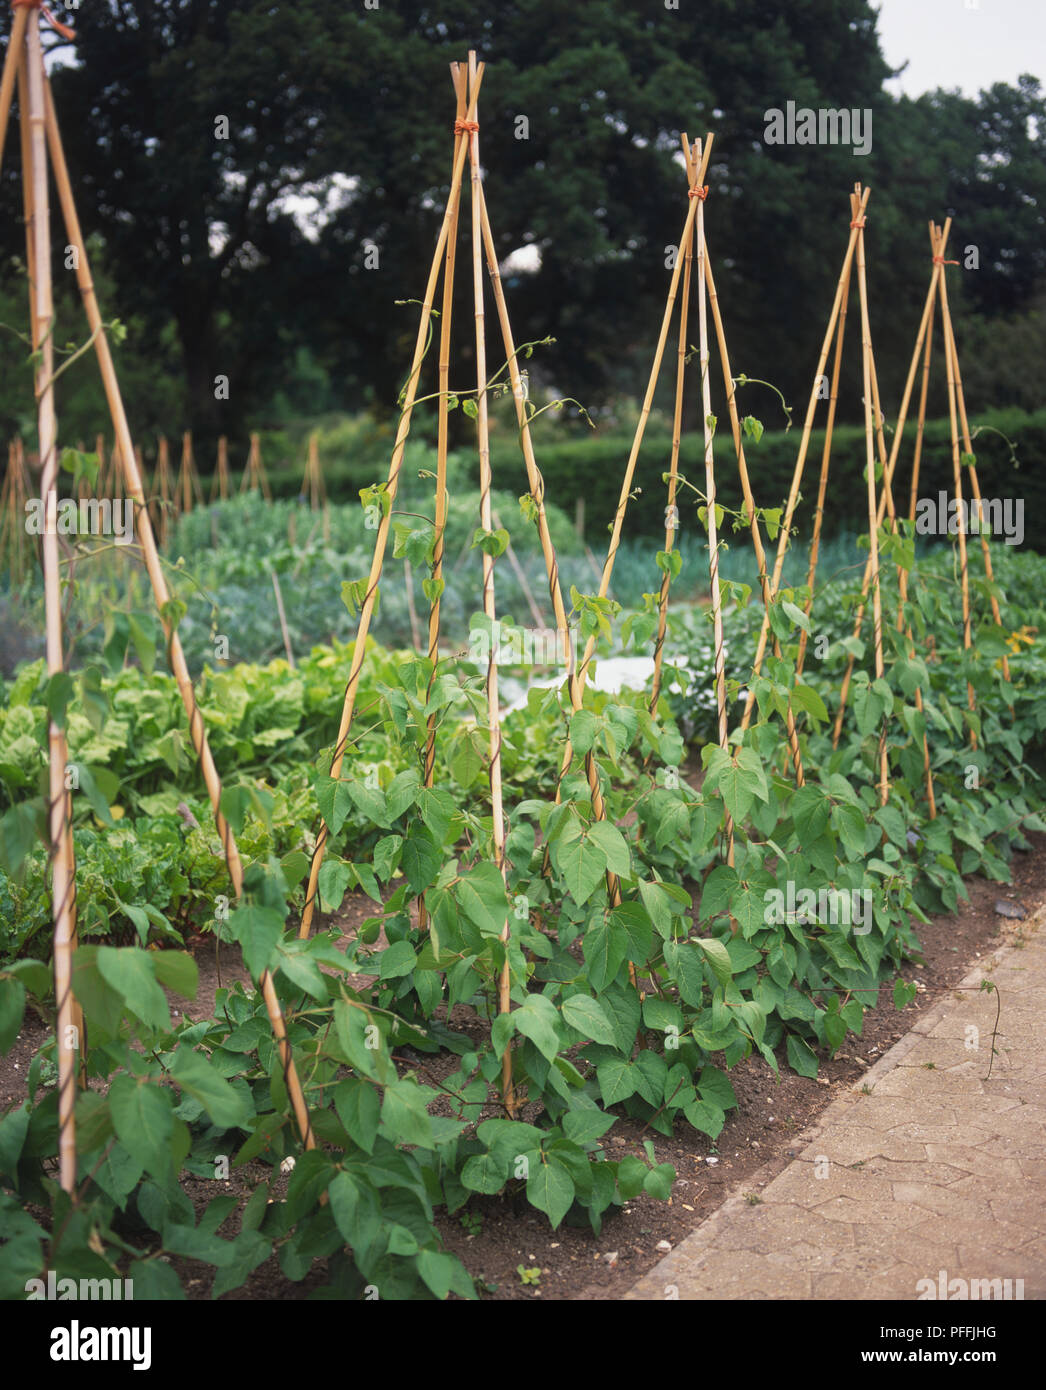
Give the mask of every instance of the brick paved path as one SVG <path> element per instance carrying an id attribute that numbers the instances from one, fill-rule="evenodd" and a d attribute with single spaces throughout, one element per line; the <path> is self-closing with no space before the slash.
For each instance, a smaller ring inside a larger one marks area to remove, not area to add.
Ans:
<path id="1" fill-rule="evenodd" d="M 1002 946 L 950 991 L 845 1095 L 831 1104 L 798 1141 L 801 1152 L 749 1202 L 752 1178 L 625 1295 L 629 1299 L 917 1299 L 942 1282 L 1009 1279 L 1011 1297 L 1038 1298 L 1046 1297 L 1046 929 L 1045 908 L 1020 926 L 1016 944 Z M 1002 1007 L 992 1076 L 986 1080 L 998 996 L 979 990 L 984 977 L 997 984 Z M 985 1286 L 971 1290 L 975 1298 L 992 1296 Z M 951 1297 L 960 1296 L 961 1285 L 951 1284 Z"/>

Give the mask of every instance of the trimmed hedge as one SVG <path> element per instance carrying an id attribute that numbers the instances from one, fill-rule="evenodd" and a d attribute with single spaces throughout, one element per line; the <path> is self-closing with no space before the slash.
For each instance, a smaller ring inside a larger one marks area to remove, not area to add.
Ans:
<path id="1" fill-rule="evenodd" d="M 1046 408 L 1032 413 L 1013 408 L 985 413 L 971 420 L 971 431 L 984 426 L 984 432 L 973 440 L 981 491 L 985 497 L 1022 498 L 1025 504 L 1025 545 L 1046 551 L 1046 532 L 1029 519 L 1046 513 Z M 576 497 L 585 497 L 587 540 L 598 552 L 616 511 L 621 481 L 632 444 L 632 434 L 605 434 L 550 442 L 539 433 L 535 450 L 549 499 L 571 516 Z M 356 421 L 342 439 L 335 435 L 320 444 L 325 478 L 331 500 L 356 501 L 359 488 L 385 478 L 395 431 L 376 426 L 363 430 Z M 824 530 L 826 535 L 866 529 L 864 428 L 846 425 L 835 428 Z M 647 434 L 640 454 L 624 529 L 625 536 L 663 537 L 666 488 L 661 475 L 670 467 L 671 437 L 663 432 Z M 756 503 L 765 507 L 784 505 L 802 433 L 798 424 L 791 431 L 766 430 L 758 443 L 746 439 L 745 450 Z M 945 418 L 926 422 L 920 474 L 920 496 L 932 496 L 953 486 L 949 420 Z M 495 486 L 517 496 L 525 490 L 525 478 L 513 431 L 494 431 L 491 443 Z M 717 489 L 720 502 L 737 510 L 742 500 L 725 411 L 717 428 Z M 263 454 L 274 496 L 293 499 L 300 490 L 305 459 L 281 463 L 279 441 L 274 449 L 263 440 Z M 809 535 L 825 433 L 820 429 L 812 431 L 797 522 L 801 535 Z M 894 491 L 900 513 L 907 515 L 915 431 L 914 419 L 908 420 Z M 703 439 L 693 431 L 682 438 L 679 469 L 698 487 L 704 487 Z M 403 478 L 414 493 L 418 466 L 435 468 L 434 451 L 422 430 L 411 437 Z M 478 467 L 472 450 L 452 454 L 453 490 L 478 485 Z M 681 524 L 686 528 L 698 503 L 695 494 L 683 488 L 679 498 Z M 1006 441 L 994 429 L 1013 441 L 1019 466 L 1015 468 Z M 234 488 L 239 486 L 238 467 L 234 467 Z"/>
<path id="2" fill-rule="evenodd" d="M 980 424 L 985 431 L 972 440 L 983 497 L 1023 498 L 1025 506 L 1025 545 L 1046 550 L 1046 531 L 1028 519 L 1046 514 L 1046 408 L 1033 413 L 1012 409 L 987 413 L 970 421 L 972 433 Z M 537 456 L 549 497 L 569 512 L 576 497 L 585 497 L 588 540 L 598 551 L 602 532 L 613 522 L 632 437 L 610 435 L 537 446 Z M 824 533 L 867 529 L 864 428 L 844 425 L 834 430 Z M 670 464 L 671 438 L 663 434 L 645 438 L 635 473 L 635 484 L 640 490 L 628 505 L 624 535 L 663 535 L 666 488 L 661 476 Z M 801 437 L 801 426 L 788 431 L 766 431 L 758 443 L 747 439 L 745 453 L 756 503 L 765 507 L 784 505 Z M 952 490 L 952 455 L 948 419 L 926 422 L 920 471 L 920 496 L 935 496 L 939 490 Z M 717 436 L 717 494 L 722 505 L 739 509 L 742 499 L 727 418 L 720 414 Z M 801 534 L 809 534 L 819 475 L 825 431 L 816 429 L 811 436 L 797 521 Z M 914 421 L 908 422 L 898 461 L 894 490 L 899 512 L 907 516 L 915 433 Z M 693 432 L 682 437 L 679 470 L 704 490 L 703 440 Z M 681 524 L 685 527 L 697 503 L 695 494 L 684 488 L 679 498 Z M 499 478 L 499 462 L 507 470 L 511 462 L 504 446 L 494 451 L 495 480 Z M 1014 468 L 1007 443 L 989 427 L 1012 439 L 1020 467 Z"/>

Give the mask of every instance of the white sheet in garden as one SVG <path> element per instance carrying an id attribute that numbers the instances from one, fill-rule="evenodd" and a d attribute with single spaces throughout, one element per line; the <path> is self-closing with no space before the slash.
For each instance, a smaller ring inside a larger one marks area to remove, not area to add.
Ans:
<path id="1" fill-rule="evenodd" d="M 595 664 L 595 672 L 587 683 L 594 689 L 611 693 L 616 693 L 623 689 L 642 689 L 649 685 L 654 669 L 654 658 L 617 656 L 604 658 Z M 549 688 L 560 684 L 566 677 L 560 676 L 534 680 L 529 688 Z M 510 703 L 502 707 L 502 715 L 507 714 L 525 706 L 527 697 L 525 692 Z"/>

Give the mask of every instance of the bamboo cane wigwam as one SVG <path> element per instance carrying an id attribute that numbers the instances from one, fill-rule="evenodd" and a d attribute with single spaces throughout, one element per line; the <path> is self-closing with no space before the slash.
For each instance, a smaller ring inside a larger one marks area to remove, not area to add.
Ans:
<path id="1" fill-rule="evenodd" d="M 388 523 L 416 392 L 440 262 L 445 256 L 444 305 L 440 335 L 435 540 L 431 578 L 441 578 L 446 510 L 446 453 L 453 273 L 464 160 L 469 157 L 472 201 L 471 242 L 478 373 L 476 403 L 481 483 L 481 529 L 490 532 L 495 522 L 491 500 L 485 319 L 482 282 L 484 251 L 499 319 L 521 444 L 558 633 L 562 640 L 572 707 L 581 708 L 581 696 L 555 554 L 549 530 L 541 478 L 534 456 L 524 389 L 508 315 L 479 169 L 477 101 L 483 68 L 472 55 L 467 75 L 463 65 L 451 65 L 457 108 L 451 190 L 429 276 L 413 364 L 402 401 L 402 416 L 385 491 L 391 505 L 379 524 L 368 587 L 361 610 L 355 653 L 331 775 L 340 776 L 355 699 L 365 638 L 387 538 Z M 491 632 L 486 677 L 490 780 L 495 862 L 504 879 L 506 873 L 504 812 L 501 783 L 500 732 L 494 598 L 494 556 L 483 554 L 483 611 Z M 309 930 L 326 836 L 326 826 L 319 833 L 301 931 L 304 936 Z M 439 584 L 433 587 L 429 620 L 429 658 L 434 663 L 430 680 L 435 680 L 439 632 Z M 585 756 L 594 816 L 605 819 L 606 811 L 594 758 Z M 426 732 L 424 784 L 433 785 L 435 719 L 431 719 Z M 505 1052 L 502 1094 L 507 1111 L 514 1114 L 510 1053 Z M 510 1007 L 510 979 L 507 959 L 499 983 L 499 1009 L 505 1013 Z M 621 902 L 616 876 L 607 874 L 611 905 Z M 423 898 L 419 902 L 419 925 L 427 924 Z M 541 623 L 541 614 L 530 597 L 535 621 Z M 506 920 L 501 940 L 509 942 L 509 924 Z"/>
<path id="2" fill-rule="evenodd" d="M 882 415 L 872 357 L 872 403 L 879 422 L 879 460 L 882 467 L 883 490 L 878 502 L 877 521 L 880 526 L 886 513 L 891 529 L 896 530 L 896 512 L 892 497 L 892 487 L 914 385 L 921 366 L 921 381 L 908 514 L 909 521 L 915 521 L 929 378 L 935 305 L 940 305 L 949 389 L 953 476 L 956 498 L 961 498 L 961 465 L 965 459 L 974 497 L 979 500 L 980 493 L 963 397 L 953 330 L 947 308 L 945 274 L 947 241 L 952 219 L 947 219 L 942 228 L 931 222 L 929 226 L 932 261 L 931 275 L 888 458 L 881 430 Z M 971 625 L 967 552 L 961 527 L 958 542 L 960 558 L 960 588 L 963 606 L 963 644 L 966 649 Z M 915 650 L 911 627 L 905 613 L 908 590 L 907 570 L 898 565 L 899 594 L 896 630 L 905 632 L 909 655 Z M 838 746 L 854 664 L 851 654 L 841 687 L 840 702 L 833 729 L 833 746 Z M 936 807 L 928 735 L 923 733 L 923 762 L 930 819 L 936 818 Z M 855 618 L 854 636 L 860 635 L 871 578 L 871 555 L 865 567 L 861 601 Z M 991 584 L 993 576 L 987 536 L 980 536 L 986 576 Z M 1001 626 L 1001 615 L 996 595 L 992 590 L 990 600 L 994 623 Z M 922 688 L 916 688 L 914 698 L 917 711 L 922 713 L 924 704 Z M 967 696 L 969 710 L 975 709 L 974 692 L 968 683 Z M 1009 664 L 1003 657 L 1003 678 L 1010 680 Z M 962 424 L 963 457 L 960 453 L 959 420 Z M 971 727 L 971 746 L 976 747 L 976 737 Z"/>
<path id="3" fill-rule="evenodd" d="M 177 633 L 166 617 L 169 596 L 143 494 L 139 469 L 92 280 L 43 59 L 38 15 L 29 20 L 28 8 L 39 8 L 24 1 L 17 6 L 0 87 L 0 135 L 6 132 L 15 73 L 20 78 L 23 191 L 27 215 L 34 343 L 41 347 L 37 383 L 45 513 L 52 521 L 56 507 L 55 477 L 57 462 L 53 396 L 47 162 L 50 158 L 69 245 L 76 250 L 74 266 L 110 411 L 115 437 L 114 455 L 123 471 L 127 494 L 133 502 L 140 541 L 166 638 L 169 660 L 189 718 L 190 732 L 209 792 L 236 895 L 242 892 L 242 872 L 234 837 L 219 808 L 221 789 Z M 55 967 L 59 1020 L 59 1121 L 60 1177 L 64 1189 L 72 1192 L 76 1177 L 75 1135 L 72 1105 L 77 1054 L 85 1045 L 82 1017 L 71 988 L 71 957 L 75 944 L 75 872 L 70 829 L 71 812 L 63 733 L 52 720 L 50 731 L 50 817 L 55 924 Z M 273 982 L 267 971 L 260 980 L 295 1116 L 307 1148 L 316 1144 Z M 61 669 L 56 532 L 52 523 L 42 537 L 48 614 L 48 659 L 52 673 Z"/>
<path id="4" fill-rule="evenodd" d="M 477 374 L 476 405 L 481 491 L 480 522 L 482 530 L 492 532 L 494 521 L 491 497 L 485 319 L 482 272 L 484 244 L 502 329 L 532 490 L 538 502 L 539 528 L 565 634 L 566 621 L 540 493 L 539 476 L 531 455 L 522 391 L 480 179 L 477 108 L 484 67 L 471 52 L 467 69 L 458 63 L 450 66 L 456 99 L 455 134 L 450 192 L 427 283 L 412 366 L 402 400 L 402 414 L 384 491 L 389 507 L 383 505 L 344 704 L 338 742 L 330 770 L 333 778 L 340 775 L 353 714 L 366 637 L 387 541 L 389 522 L 417 390 L 440 263 L 445 258 L 438 372 L 439 388 L 435 530 L 429 622 L 430 687 L 435 678 L 439 651 L 440 593 L 447 508 L 446 475 L 451 318 L 458 221 L 465 160 L 470 159 L 471 238 Z M 507 874 L 501 764 L 500 710 L 498 690 L 494 556 L 483 552 L 483 608 L 489 631 L 486 683 L 494 860 L 504 883 Z M 327 837 L 325 824 L 318 836 L 301 930 L 303 936 L 309 932 L 319 871 Z M 515 1114 L 511 1050 L 505 1049 L 502 1080 L 503 1102 L 509 1115 Z M 432 786 L 434 776 L 435 718 L 428 719 L 424 755 L 425 786 Z M 510 1009 L 510 974 L 507 948 L 498 986 L 500 1012 Z M 424 899 L 419 900 L 419 925 L 426 926 Z M 506 918 L 500 937 L 508 947 L 509 923 Z"/>
<path id="5" fill-rule="evenodd" d="M 217 500 L 224 501 L 228 500 L 229 489 L 228 444 L 227 437 L 223 435 L 219 438 L 216 467 L 212 482 L 209 500 L 213 502 Z"/>
<path id="6" fill-rule="evenodd" d="M 812 610 L 829 469 L 852 269 L 856 259 L 862 306 L 862 369 L 867 371 L 866 414 L 866 453 L 872 458 L 876 443 L 884 487 L 869 518 L 869 530 L 880 526 L 886 513 L 892 530 L 896 528 L 891 482 L 921 344 L 919 340 L 902 402 L 900 419 L 891 454 L 887 459 L 881 407 L 867 312 L 866 274 L 861 270 L 864 251 L 863 234 L 870 190 L 858 188 L 850 197 L 850 234 L 815 373 L 796 464 L 786 505 L 771 585 L 774 598 L 780 591 L 780 580 L 818 399 L 834 334 L 835 344 L 825 435 L 806 582 L 805 615 Z M 854 632 L 858 637 L 863 620 L 864 603 L 878 568 L 877 540 L 872 536 Z M 842 687 L 833 736 L 835 747 L 838 743 L 854 660 L 851 654 Z M 889 789 L 884 725 L 877 754 L 881 800 Z M 923 749 L 928 802 L 931 818 L 936 814 L 928 742 L 924 732 Z M 769 613 L 764 613 L 754 666 L 757 676 L 761 668 L 769 627 Z M 803 671 L 808 641 L 806 630 L 800 630 L 796 675 Z M 882 629 L 881 608 L 876 644 L 876 678 L 881 674 Z M 898 630 L 905 632 L 910 650 L 912 646 L 910 626 L 898 616 Z M 754 697 L 750 695 L 742 727 L 748 723 Z M 922 712 L 922 690 L 915 689 L 916 708 Z M 873 467 L 870 489 L 875 496 Z"/>
<path id="7" fill-rule="evenodd" d="M 194 501 L 202 505 L 203 500 L 201 483 L 195 464 L 191 431 L 184 431 L 183 438 L 181 461 L 175 489 L 176 508 L 181 515 L 187 515 L 192 511 Z"/>
<path id="8" fill-rule="evenodd" d="M 353 717 L 368 633 L 374 610 L 401 467 L 429 331 L 429 323 L 439 270 L 459 196 L 468 146 L 463 139 L 456 146 L 449 197 L 426 285 L 411 369 L 403 395 L 400 419 L 387 477 L 382 494 L 381 512 L 366 589 L 361 607 L 350 673 L 344 695 L 339 729 L 330 768 L 330 776 L 337 780 L 340 776 Z M 325 820 L 320 827 L 312 857 L 307 891 L 300 929 L 300 936 L 308 937 L 315 908 L 319 874 L 324 858 L 329 831 Z M 475 107 L 482 79 L 481 64 L 469 95 L 467 121 L 474 121 Z"/>

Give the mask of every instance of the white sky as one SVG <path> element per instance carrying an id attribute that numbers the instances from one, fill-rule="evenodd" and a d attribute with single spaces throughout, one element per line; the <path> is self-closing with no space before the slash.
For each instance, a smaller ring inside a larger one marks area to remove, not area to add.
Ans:
<path id="1" fill-rule="evenodd" d="M 1030 73 L 1046 84 L 1046 0 L 880 0 L 878 28 L 882 49 L 891 67 L 910 61 L 905 74 L 887 83 L 887 90 L 914 98 L 935 87 L 958 88 L 969 97 L 1000 80 L 1015 85 L 1019 74 Z"/>

